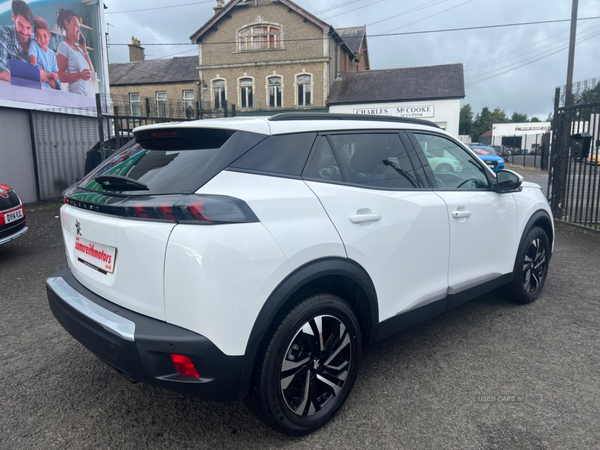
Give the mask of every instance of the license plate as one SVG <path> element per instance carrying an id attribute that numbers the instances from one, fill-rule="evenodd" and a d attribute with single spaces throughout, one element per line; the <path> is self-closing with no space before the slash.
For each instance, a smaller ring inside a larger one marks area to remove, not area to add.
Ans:
<path id="1" fill-rule="evenodd" d="M 22 209 L 18 209 L 18 210 L 4 214 L 4 218 L 5 224 L 8 224 L 20 219 L 23 218 L 23 211 Z"/>
<path id="2" fill-rule="evenodd" d="M 104 274 L 114 273 L 114 266 L 117 252 L 116 248 L 90 241 L 78 236 L 76 237 L 74 253 L 78 260 L 80 262 L 87 266 Z"/>

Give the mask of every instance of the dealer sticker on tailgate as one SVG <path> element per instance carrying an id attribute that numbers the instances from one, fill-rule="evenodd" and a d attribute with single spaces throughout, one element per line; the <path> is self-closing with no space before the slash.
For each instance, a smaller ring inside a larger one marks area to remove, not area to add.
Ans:
<path id="1" fill-rule="evenodd" d="M 81 237 L 76 237 L 74 254 L 80 262 L 93 269 L 105 274 L 114 273 L 114 267 L 117 249 L 113 247 L 89 241 Z"/>

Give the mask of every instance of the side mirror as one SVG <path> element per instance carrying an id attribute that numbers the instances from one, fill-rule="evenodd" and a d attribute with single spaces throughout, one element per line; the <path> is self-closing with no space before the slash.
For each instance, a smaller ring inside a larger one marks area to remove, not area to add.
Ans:
<path id="1" fill-rule="evenodd" d="M 504 193 L 511 192 L 518 190 L 521 186 L 523 181 L 523 177 L 517 173 L 509 170 L 502 170 L 496 173 L 496 179 L 495 190 L 500 193 Z"/>

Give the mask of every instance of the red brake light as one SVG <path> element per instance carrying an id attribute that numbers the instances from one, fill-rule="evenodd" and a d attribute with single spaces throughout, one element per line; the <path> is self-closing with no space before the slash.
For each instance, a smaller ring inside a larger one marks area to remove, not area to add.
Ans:
<path id="1" fill-rule="evenodd" d="M 206 209 L 204 206 L 204 200 L 198 200 L 189 205 L 188 208 L 195 218 L 200 221 L 204 221 L 213 222 L 212 218 L 206 213 Z"/>
<path id="2" fill-rule="evenodd" d="M 182 135 L 176 131 L 163 130 L 159 130 L 157 131 L 153 131 L 149 134 L 153 137 L 178 137 Z"/>
<path id="3" fill-rule="evenodd" d="M 169 202 L 163 202 L 158 208 L 164 218 L 171 221 L 177 221 L 176 215 L 174 209 L 173 211 L 172 204 Z"/>
<path id="4" fill-rule="evenodd" d="M 133 208 L 138 217 L 143 218 L 149 218 L 149 215 L 145 212 L 143 204 L 143 202 L 137 202 L 134 206 Z"/>
<path id="5" fill-rule="evenodd" d="M 200 377 L 192 362 L 190 358 L 186 356 L 175 354 L 170 354 L 174 366 L 177 373 L 190 377 L 200 378 Z"/>

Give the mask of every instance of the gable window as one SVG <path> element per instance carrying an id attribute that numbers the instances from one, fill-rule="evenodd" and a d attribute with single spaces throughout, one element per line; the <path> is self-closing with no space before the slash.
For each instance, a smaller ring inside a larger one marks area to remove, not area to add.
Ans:
<path id="1" fill-rule="evenodd" d="M 269 107 L 277 108 L 282 106 L 282 77 L 278 76 L 273 76 L 268 78 L 269 103 Z"/>
<path id="2" fill-rule="evenodd" d="M 216 109 L 220 109 L 224 107 L 224 103 L 226 99 L 226 91 L 225 80 L 219 79 L 212 82 L 213 93 L 214 107 Z"/>
<path id="3" fill-rule="evenodd" d="M 253 26 L 242 29 L 239 33 L 239 47 L 241 51 L 281 48 L 282 46 L 282 36 L 281 27 L 269 25 L 260 25 L 258 26 Z"/>
<path id="4" fill-rule="evenodd" d="M 166 117 L 167 115 L 167 93 L 164 91 L 157 91 L 156 94 L 156 103 L 157 113 L 158 117 Z"/>
<path id="5" fill-rule="evenodd" d="M 240 104 L 242 109 L 254 108 L 253 93 L 253 85 L 254 83 L 252 78 L 243 78 L 239 80 L 240 94 Z"/>
<path id="6" fill-rule="evenodd" d="M 129 98 L 130 114 L 133 116 L 140 116 L 141 114 L 141 107 L 140 94 L 138 93 L 131 93 L 129 94 Z"/>
<path id="7" fill-rule="evenodd" d="M 297 106 L 311 106 L 312 88 L 312 79 L 311 75 L 307 74 L 303 74 L 296 77 L 297 85 Z"/>

